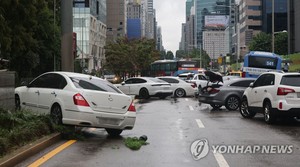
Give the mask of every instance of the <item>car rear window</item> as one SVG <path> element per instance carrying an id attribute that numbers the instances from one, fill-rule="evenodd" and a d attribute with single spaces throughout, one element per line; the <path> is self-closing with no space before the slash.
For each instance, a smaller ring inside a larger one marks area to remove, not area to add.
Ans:
<path id="1" fill-rule="evenodd" d="M 286 75 L 282 77 L 280 84 L 282 85 L 293 86 L 300 87 L 300 75 Z"/>
<path id="2" fill-rule="evenodd" d="M 72 77 L 69 79 L 71 79 L 75 86 L 76 87 L 78 88 L 91 90 L 100 91 L 110 92 L 117 93 L 123 93 L 115 87 L 115 86 L 108 82 L 100 79 L 98 79 L 94 77 L 92 79 L 81 77 Z"/>

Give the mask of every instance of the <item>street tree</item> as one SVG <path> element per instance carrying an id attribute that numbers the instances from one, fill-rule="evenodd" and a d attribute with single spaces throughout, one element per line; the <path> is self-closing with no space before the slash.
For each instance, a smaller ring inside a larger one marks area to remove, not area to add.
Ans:
<path id="1" fill-rule="evenodd" d="M 252 41 L 250 42 L 249 49 L 251 51 L 264 51 L 271 52 L 272 50 L 272 36 L 269 34 L 267 34 L 263 32 L 260 33 L 253 37 Z"/>
<path id="2" fill-rule="evenodd" d="M 186 52 L 183 50 L 177 50 L 176 53 L 176 59 L 179 59 L 186 58 Z"/>
<path id="3" fill-rule="evenodd" d="M 279 54 L 280 55 L 287 55 L 288 49 L 288 33 L 286 32 L 282 32 L 275 35 L 275 40 L 274 45 L 275 53 Z"/>
<path id="4" fill-rule="evenodd" d="M 174 59 L 174 55 L 172 51 L 167 51 L 166 58 L 165 59 L 169 60 L 173 60 Z"/>
<path id="5" fill-rule="evenodd" d="M 107 44 L 105 47 L 106 51 L 106 59 L 105 68 L 114 72 L 116 75 L 124 77 L 128 74 L 131 76 L 135 76 L 139 74 L 145 74 L 149 69 L 150 64 L 154 61 L 159 59 L 159 52 L 155 48 L 155 41 L 144 38 L 140 39 L 132 39 L 124 38 L 120 38 L 114 43 L 112 42 Z"/>
<path id="6" fill-rule="evenodd" d="M 9 69 L 17 72 L 20 77 L 32 77 L 32 75 L 37 75 L 43 72 L 53 70 L 53 63 L 52 56 L 55 51 L 58 56 L 60 52 L 59 42 L 60 38 L 58 25 L 53 25 L 53 10 L 49 9 L 49 5 L 46 0 L 37 0 L 25 1 L 11 0 L 9 1 L 0 1 L 0 27 L 1 57 L 8 59 L 10 61 L 9 65 Z"/>

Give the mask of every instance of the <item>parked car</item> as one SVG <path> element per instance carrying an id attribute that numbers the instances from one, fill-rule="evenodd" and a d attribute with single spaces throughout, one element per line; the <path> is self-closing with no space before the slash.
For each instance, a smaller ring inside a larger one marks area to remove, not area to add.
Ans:
<path id="1" fill-rule="evenodd" d="M 264 113 L 264 121 L 267 123 L 272 123 L 279 117 L 300 117 L 300 73 L 291 73 L 271 72 L 267 72 L 260 75 L 254 83 L 251 83 L 249 87 L 244 92 L 241 104 L 240 111 L 241 115 L 246 118 L 250 118 L 254 117 L 258 113 Z"/>
<path id="2" fill-rule="evenodd" d="M 22 86 L 15 89 L 15 97 L 16 107 L 28 109 L 39 114 L 50 114 L 55 124 L 62 124 L 101 128 L 105 128 L 109 135 L 115 136 L 121 134 L 122 131 L 126 129 L 131 129 L 134 127 L 136 116 L 136 112 L 132 98 L 124 94 L 112 84 L 100 78 L 88 75 L 68 72 L 49 72 L 41 75 L 36 78 L 26 86 Z"/>
<path id="3" fill-rule="evenodd" d="M 224 81 L 224 83 L 218 86 L 216 86 L 208 87 L 206 91 L 203 90 L 199 95 L 198 100 L 199 98 L 199 102 L 204 103 L 210 104 L 214 109 L 217 109 L 224 105 L 229 110 L 236 110 L 239 108 L 241 99 L 245 89 L 250 85 L 250 83 L 255 81 L 255 79 L 253 78 L 237 78 L 233 79 Z"/>
<path id="4" fill-rule="evenodd" d="M 120 84 L 116 84 L 115 86 L 121 90 L 124 93 L 128 95 L 135 95 L 141 98 L 147 99 L 151 97 L 158 97 L 162 99 L 166 98 L 167 96 L 171 96 L 173 93 L 172 89 L 170 84 L 162 80 L 156 78 L 148 77 L 134 77 L 126 80 Z"/>
<path id="5" fill-rule="evenodd" d="M 187 81 L 191 80 L 195 74 L 190 72 L 186 73 L 183 73 L 178 75 L 178 78 L 183 79 L 181 80 Z"/>
<path id="6" fill-rule="evenodd" d="M 197 87 L 199 87 L 199 86 L 203 88 L 203 87 L 207 86 L 208 80 L 208 79 L 205 75 L 204 73 L 198 73 L 200 74 L 195 74 L 194 77 L 189 81 L 192 82 L 196 83 Z"/>
<path id="7" fill-rule="evenodd" d="M 175 98 L 176 97 L 193 96 L 194 96 L 196 91 L 197 91 L 197 88 L 195 83 L 188 83 L 182 80 L 177 78 L 178 77 L 167 76 L 163 76 L 165 77 L 157 77 L 157 78 L 165 81 L 171 84 L 171 89 L 173 90 Z"/>

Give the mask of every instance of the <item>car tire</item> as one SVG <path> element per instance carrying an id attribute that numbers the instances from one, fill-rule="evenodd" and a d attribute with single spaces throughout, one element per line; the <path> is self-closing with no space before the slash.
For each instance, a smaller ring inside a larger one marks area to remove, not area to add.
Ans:
<path id="1" fill-rule="evenodd" d="M 230 110 L 231 111 L 237 110 L 238 109 L 240 105 L 240 101 L 239 97 L 238 97 L 234 95 L 230 96 L 225 100 L 225 105 L 226 109 Z"/>
<path id="2" fill-rule="evenodd" d="M 210 104 L 211 107 L 215 110 L 219 109 L 223 106 L 222 105 L 214 104 Z"/>
<path id="3" fill-rule="evenodd" d="M 15 95 L 15 110 L 20 110 L 21 109 L 21 105 L 20 98 L 18 95 Z"/>
<path id="4" fill-rule="evenodd" d="M 123 130 L 119 129 L 115 129 L 107 128 L 104 130 L 106 130 L 109 135 L 109 136 L 116 137 L 120 136 L 120 134 L 121 134 Z"/>
<path id="5" fill-rule="evenodd" d="M 142 88 L 139 92 L 139 97 L 143 99 L 149 99 L 150 98 L 148 90 L 146 88 Z"/>
<path id="6" fill-rule="evenodd" d="M 62 112 L 61 108 L 59 104 L 54 104 L 51 109 L 51 113 L 50 115 L 53 123 L 57 125 L 62 125 Z"/>
<path id="7" fill-rule="evenodd" d="M 265 102 L 263 106 L 264 116 L 264 121 L 269 124 L 271 124 L 275 122 L 276 118 L 273 113 L 272 111 L 272 107 L 270 102 L 266 101 L 268 102 Z"/>
<path id="8" fill-rule="evenodd" d="M 243 117 L 246 118 L 253 118 L 256 114 L 256 112 L 254 112 L 250 110 L 249 111 L 248 103 L 246 98 L 243 98 L 241 102 L 240 108 L 240 112 Z"/>
<path id="9" fill-rule="evenodd" d="M 180 88 L 178 88 L 177 90 L 176 88 L 174 95 L 175 93 L 175 97 L 184 97 L 185 95 L 186 94 L 184 89 Z"/>

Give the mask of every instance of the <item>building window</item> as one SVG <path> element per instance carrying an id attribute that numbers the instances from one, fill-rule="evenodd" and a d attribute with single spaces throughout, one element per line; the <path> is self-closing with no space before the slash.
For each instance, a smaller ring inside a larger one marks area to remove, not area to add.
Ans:
<path id="1" fill-rule="evenodd" d="M 253 10 L 260 11 L 261 10 L 261 6 L 248 6 L 248 9 Z"/>

